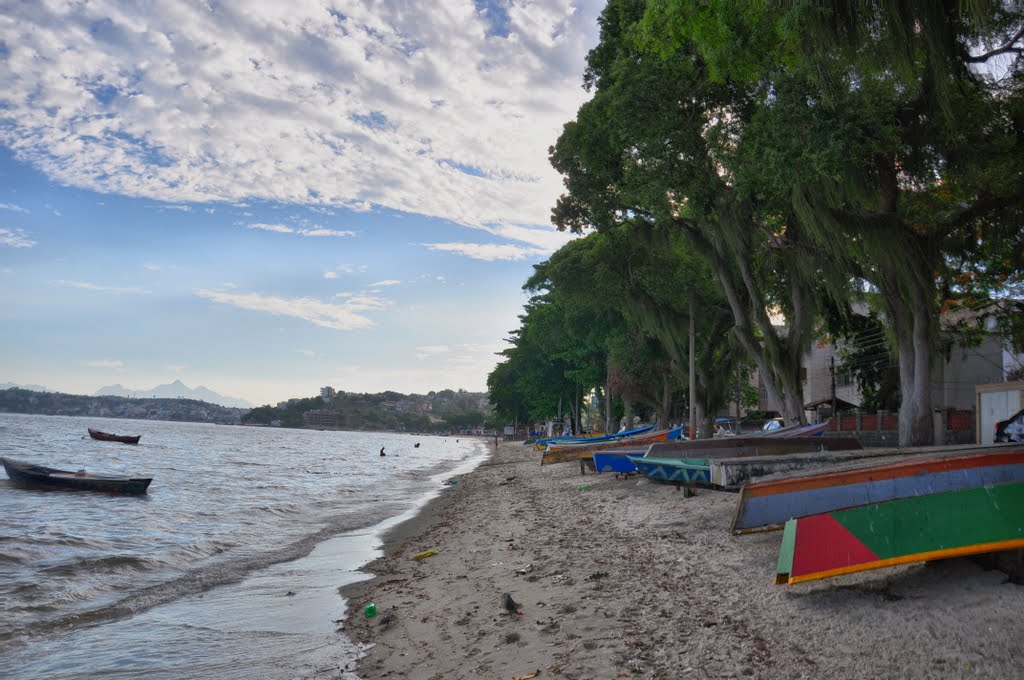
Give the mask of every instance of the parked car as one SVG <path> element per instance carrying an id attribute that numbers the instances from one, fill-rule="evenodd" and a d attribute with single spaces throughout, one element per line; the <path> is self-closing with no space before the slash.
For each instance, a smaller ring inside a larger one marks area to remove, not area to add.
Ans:
<path id="1" fill-rule="evenodd" d="M 994 443 L 1007 442 L 1024 442 L 1024 408 L 1011 417 L 1005 420 L 997 422 L 995 426 L 994 439 Z"/>

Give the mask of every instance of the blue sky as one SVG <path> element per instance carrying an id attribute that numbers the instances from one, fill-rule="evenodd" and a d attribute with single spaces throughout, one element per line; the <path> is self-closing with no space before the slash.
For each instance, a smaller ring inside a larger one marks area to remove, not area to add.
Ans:
<path id="1" fill-rule="evenodd" d="M 430 3 L 304 1 L 300 2 L 22 3 L 7 6 L 0 27 L 0 380 L 87 395 L 114 382 L 139 391 L 176 380 L 259 404 L 315 394 L 323 384 L 354 392 L 418 392 L 446 388 L 482 391 L 525 301 L 521 286 L 536 264 L 567 240 L 547 220 L 562 183 L 547 161 L 547 149 L 587 96 L 581 88 L 585 54 L 596 43 L 599 2 L 465 0 Z"/>

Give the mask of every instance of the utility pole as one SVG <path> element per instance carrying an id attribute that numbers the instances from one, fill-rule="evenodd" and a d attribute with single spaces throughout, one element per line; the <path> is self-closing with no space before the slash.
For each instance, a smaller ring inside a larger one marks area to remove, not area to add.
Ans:
<path id="1" fill-rule="evenodd" d="M 695 392 L 696 388 L 695 371 L 695 321 L 694 317 L 695 305 L 695 295 L 692 286 L 689 293 L 689 425 L 689 436 L 692 441 L 695 437 Z"/>
<path id="2" fill-rule="evenodd" d="M 740 407 L 741 402 L 740 381 L 740 366 L 737 362 L 736 371 L 736 383 L 735 404 L 736 414 L 735 433 L 739 435 Z"/>
<path id="3" fill-rule="evenodd" d="M 837 400 L 836 393 L 835 359 L 832 355 L 830 369 L 831 377 L 831 394 L 832 408 L 831 417 L 835 419 L 836 415 Z"/>

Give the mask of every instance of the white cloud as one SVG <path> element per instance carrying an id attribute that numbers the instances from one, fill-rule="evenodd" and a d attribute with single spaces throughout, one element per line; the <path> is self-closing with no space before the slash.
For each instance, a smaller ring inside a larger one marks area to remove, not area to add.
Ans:
<path id="1" fill-rule="evenodd" d="M 119 287 L 80 281 L 58 280 L 53 283 L 61 286 L 114 294 L 151 294 L 151 291 L 143 288 L 135 287 Z"/>
<path id="2" fill-rule="evenodd" d="M 112 369 L 118 372 L 125 372 L 124 362 L 120 360 L 102 359 L 100 360 L 84 360 L 80 362 L 81 365 L 86 367 L 93 368 Z"/>
<path id="3" fill-rule="evenodd" d="M 160 271 L 162 268 L 160 264 L 154 263 L 144 263 L 142 267 L 150 271 Z"/>
<path id="4" fill-rule="evenodd" d="M 294 229 L 285 225 L 275 224 L 254 223 L 247 225 L 249 227 L 247 228 L 280 233 L 294 233 Z"/>
<path id="5" fill-rule="evenodd" d="M 309 298 L 283 298 L 275 296 L 265 296 L 257 293 L 237 294 L 202 289 L 197 291 L 197 295 L 220 304 L 224 304 L 247 310 L 301 319 L 322 327 L 338 330 L 356 330 L 374 327 L 375 323 L 363 313 L 384 310 L 392 304 L 389 299 L 366 296 L 352 296 L 339 303 L 331 303 Z"/>
<path id="6" fill-rule="evenodd" d="M 417 359 L 423 359 L 436 357 L 438 355 L 448 353 L 451 348 L 447 345 L 435 345 L 431 346 L 417 346 L 415 355 Z"/>
<path id="7" fill-rule="evenodd" d="M 516 261 L 543 256 L 549 252 L 545 249 L 506 244 L 481 244 L 453 242 L 455 243 L 428 243 L 420 244 L 432 250 L 447 252 L 480 260 L 491 261 L 503 260 Z"/>
<path id="8" fill-rule="evenodd" d="M 325 236 L 344 237 L 350 237 L 355 236 L 355 232 L 347 230 L 334 230 L 323 228 L 317 228 L 313 229 L 307 229 L 299 230 L 295 232 L 305 236 L 321 237 Z"/>
<path id="9" fill-rule="evenodd" d="M 323 274 L 325 279 L 334 279 L 338 278 L 338 273 L 333 271 L 328 271 Z"/>
<path id="10" fill-rule="evenodd" d="M 296 352 L 303 355 L 307 357 L 311 357 L 315 356 L 315 354 L 313 350 L 307 349 L 297 349 Z"/>
<path id="11" fill-rule="evenodd" d="M 15 248 L 27 248 L 35 246 L 36 242 L 27 236 L 23 230 L 19 229 L 9 229 L 0 227 L 0 246 Z"/>
<path id="12" fill-rule="evenodd" d="M 388 279 L 390 280 L 383 280 L 368 284 L 368 287 L 377 287 L 392 286 L 401 284 L 401 280 Z"/>
<path id="13" fill-rule="evenodd" d="M 166 209 L 187 209 L 186 202 L 267 200 L 366 211 L 379 207 L 442 218 L 490 231 L 545 224 L 563 185 L 547 160 L 547 150 L 587 96 L 581 87 L 584 57 L 597 40 L 596 19 L 604 0 L 521 0 L 505 5 L 507 20 L 476 8 L 474 0 L 441 0 L 411 12 L 409 3 L 392 0 L 351 0 L 340 13 L 325 1 L 131 4 L 102 0 L 90 3 L 17 3 L 6 8 L 0 39 L 7 49 L 0 70 L 0 104 L 4 109 L 0 142 L 55 181 L 94 190 L 172 202 Z M 526 229 L 521 236 L 531 245 L 550 249 L 550 230 Z"/>
<path id="14" fill-rule="evenodd" d="M 171 372 L 176 374 L 180 374 L 187 366 L 181 365 L 170 364 L 165 366 L 166 369 Z"/>
<path id="15" fill-rule="evenodd" d="M 5 203 L 0 203 L 0 209 L 24 213 L 28 213 L 28 210 L 22 207 L 15 204 Z"/>
<path id="16" fill-rule="evenodd" d="M 295 228 L 280 224 L 254 223 L 247 225 L 248 228 L 280 233 L 296 234 L 304 236 L 321 237 L 351 237 L 356 235 L 355 232 L 347 230 L 333 230 L 318 226 L 310 228 Z"/>

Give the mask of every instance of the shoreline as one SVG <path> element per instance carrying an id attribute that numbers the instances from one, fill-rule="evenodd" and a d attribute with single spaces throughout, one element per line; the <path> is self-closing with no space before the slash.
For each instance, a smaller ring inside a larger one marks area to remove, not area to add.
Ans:
<path id="1" fill-rule="evenodd" d="M 734 536 L 728 531 L 738 494 L 702 488 L 690 499 L 673 487 L 605 473 L 581 475 L 575 463 L 539 466 L 540 453 L 519 443 L 502 443 L 483 463 L 426 504 L 416 516 L 384 533 L 381 557 L 360 568 L 372 578 L 340 588 L 349 605 L 343 631 L 367 652 L 356 664 L 360 680 L 400 678 L 451 680 L 459 678 L 766 678 L 1013 678 L 1024 662 L 1024 645 L 1019 638 L 1019 613 L 1024 607 L 1024 589 L 1007 583 L 1006 575 L 962 558 L 876 570 L 792 586 L 773 584 L 780 532 Z M 502 605 L 503 593 L 510 593 L 524 614 L 507 612 Z M 367 620 L 362 606 L 374 601 L 378 615 Z M 420 561 L 411 557 L 430 548 L 439 552 Z"/>

